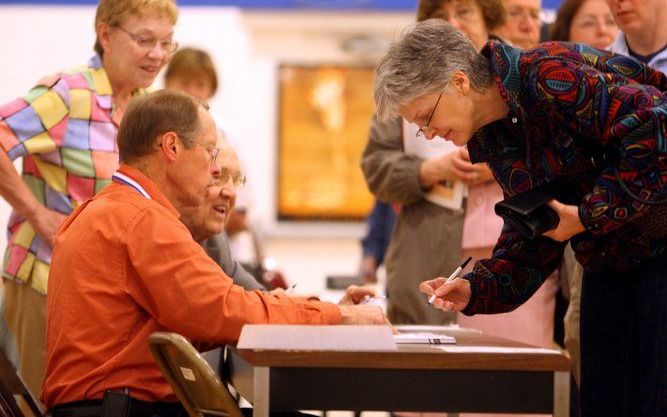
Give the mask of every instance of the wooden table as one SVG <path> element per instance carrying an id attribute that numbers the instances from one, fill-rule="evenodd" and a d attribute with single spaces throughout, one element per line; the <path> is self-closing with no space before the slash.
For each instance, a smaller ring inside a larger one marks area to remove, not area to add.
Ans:
<path id="1" fill-rule="evenodd" d="M 569 416 L 569 400 L 570 364 L 566 355 L 539 351 L 535 349 L 517 353 L 497 352 L 446 352 L 433 345 L 399 345 L 398 351 L 368 352 L 256 350 L 230 348 L 227 361 L 230 382 L 241 395 L 254 405 L 254 417 L 268 417 L 270 410 L 302 410 L 401 411 L 523 413 L 550 414 L 559 417 Z M 473 330 L 441 328 L 441 332 L 456 337 L 458 347 L 500 347 L 525 349 L 528 345 L 485 335 Z"/>

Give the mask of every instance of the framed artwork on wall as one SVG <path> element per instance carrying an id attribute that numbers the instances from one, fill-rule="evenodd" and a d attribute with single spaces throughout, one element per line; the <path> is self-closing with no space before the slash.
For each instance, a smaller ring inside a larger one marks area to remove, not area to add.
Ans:
<path id="1" fill-rule="evenodd" d="M 296 65 L 282 64 L 279 68 L 277 208 L 278 221 L 359 221 L 364 219 L 372 207 L 373 198 L 366 185 L 359 165 L 361 156 L 367 140 L 370 121 L 374 108 L 372 93 L 373 67 L 334 65 Z"/>

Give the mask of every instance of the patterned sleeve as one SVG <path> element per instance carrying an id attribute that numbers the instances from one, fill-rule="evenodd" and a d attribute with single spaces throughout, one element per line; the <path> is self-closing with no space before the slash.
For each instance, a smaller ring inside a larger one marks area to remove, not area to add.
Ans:
<path id="1" fill-rule="evenodd" d="M 54 137 L 62 137 L 62 133 L 67 127 L 67 117 L 69 113 L 69 101 L 67 84 L 65 80 L 59 77 L 53 77 L 47 85 L 41 83 L 30 91 L 27 95 L 0 106 L 0 145 L 10 158 L 14 159 L 33 154 L 49 153 L 55 150 L 57 146 Z"/>
<path id="2" fill-rule="evenodd" d="M 641 203 L 623 189 L 623 184 L 635 195 L 648 200 L 664 197 L 667 190 L 667 103 L 659 87 L 665 84 L 664 76 L 656 75 L 647 79 L 643 74 L 656 72 L 629 58 L 610 56 L 614 63 L 600 64 L 609 71 L 602 72 L 573 61 L 554 58 L 542 60 L 529 70 L 527 91 L 536 106 L 541 104 L 559 122 L 571 127 L 583 138 L 590 140 L 584 146 L 597 152 L 606 152 L 611 161 L 596 180 L 592 192 L 585 196 L 579 208 L 579 215 L 587 230 L 596 235 L 608 233 L 634 219 L 650 206 Z M 626 83 L 620 74 L 627 75 L 652 84 Z M 634 72 L 642 76 L 633 77 Z"/>
<path id="3" fill-rule="evenodd" d="M 492 258 L 478 261 L 471 272 L 462 277 L 471 283 L 471 297 L 470 301 L 462 313 L 467 315 L 478 314 L 492 314 L 508 312 L 514 310 L 530 298 L 557 267 L 561 261 L 564 248 L 566 243 L 558 242 L 546 237 L 540 237 L 533 239 L 526 239 L 509 225 L 505 224 L 493 252 Z"/>

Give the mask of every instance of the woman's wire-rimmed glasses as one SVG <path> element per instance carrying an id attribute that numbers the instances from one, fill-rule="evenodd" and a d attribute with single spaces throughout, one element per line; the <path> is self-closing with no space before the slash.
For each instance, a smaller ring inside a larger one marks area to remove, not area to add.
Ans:
<path id="1" fill-rule="evenodd" d="M 425 132 L 431 129 L 430 125 L 433 117 L 444 92 L 441 92 L 432 111 L 431 112 L 426 124 L 423 126 L 419 127 L 418 131 L 416 133 L 416 137 L 420 137 L 425 135 Z"/>

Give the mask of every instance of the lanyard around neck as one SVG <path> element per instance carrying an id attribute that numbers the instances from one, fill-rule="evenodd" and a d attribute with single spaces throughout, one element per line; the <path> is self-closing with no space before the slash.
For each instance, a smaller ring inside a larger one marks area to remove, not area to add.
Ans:
<path id="1" fill-rule="evenodd" d="M 141 185 L 131 178 L 117 171 L 112 175 L 112 179 L 127 186 L 131 187 L 147 199 L 151 200 L 151 197 L 144 189 Z"/>

